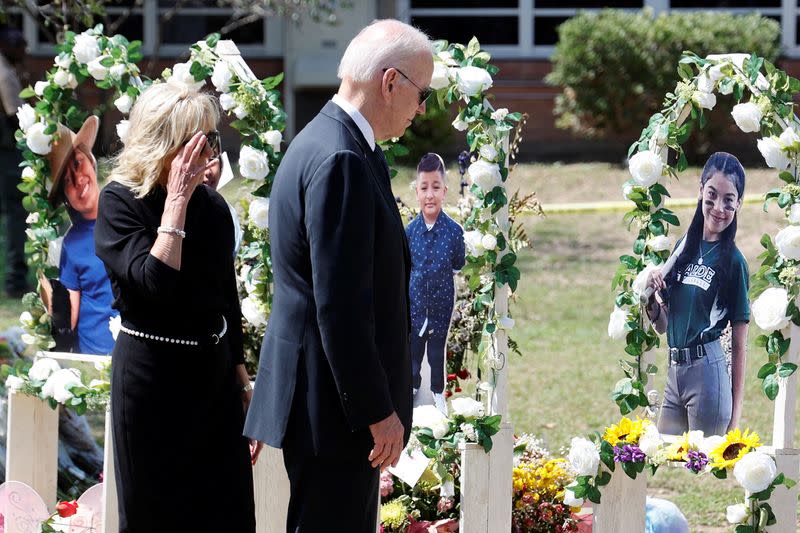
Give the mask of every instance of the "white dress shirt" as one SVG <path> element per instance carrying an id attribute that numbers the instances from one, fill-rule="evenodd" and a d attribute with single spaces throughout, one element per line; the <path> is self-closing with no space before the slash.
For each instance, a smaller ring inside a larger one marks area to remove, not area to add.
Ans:
<path id="1" fill-rule="evenodd" d="M 375 150 L 375 141 L 373 129 L 365 117 L 361 114 L 359 110 L 348 101 L 336 93 L 332 98 L 332 102 L 339 106 L 343 110 L 351 117 L 361 132 L 368 144 L 371 150 Z"/>

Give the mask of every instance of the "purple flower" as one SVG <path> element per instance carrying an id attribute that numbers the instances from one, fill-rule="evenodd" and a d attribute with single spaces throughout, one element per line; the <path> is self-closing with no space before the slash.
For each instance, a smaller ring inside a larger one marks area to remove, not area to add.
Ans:
<path id="1" fill-rule="evenodd" d="M 708 459 L 706 455 L 702 452 L 690 450 L 687 454 L 687 461 L 685 467 L 695 473 L 698 473 L 705 468 L 708 463 Z"/>
<path id="2" fill-rule="evenodd" d="M 642 450 L 638 446 L 626 444 L 622 447 L 618 446 L 614 448 L 614 458 L 615 462 L 645 462 L 646 456 Z"/>

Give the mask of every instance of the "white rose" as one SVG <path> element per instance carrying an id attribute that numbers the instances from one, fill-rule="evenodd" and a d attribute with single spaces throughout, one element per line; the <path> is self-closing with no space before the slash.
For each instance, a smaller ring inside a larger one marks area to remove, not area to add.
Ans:
<path id="1" fill-rule="evenodd" d="M 108 381 L 99 379 L 92 379 L 89 384 L 88 387 L 94 389 L 103 388 L 110 385 Z"/>
<path id="2" fill-rule="evenodd" d="M 497 246 L 497 240 L 495 236 L 490 234 L 484 234 L 481 239 L 482 247 L 486 250 L 494 250 Z"/>
<path id="3" fill-rule="evenodd" d="M 711 79 L 707 72 L 702 72 L 697 78 L 697 87 L 699 91 L 706 93 L 710 93 L 714 91 L 715 80 Z"/>
<path id="4" fill-rule="evenodd" d="M 790 126 L 783 131 L 779 137 L 779 141 L 783 148 L 796 151 L 800 142 L 800 138 L 794 128 Z"/>
<path id="5" fill-rule="evenodd" d="M 482 243 L 482 234 L 476 230 L 472 230 L 470 231 L 464 232 L 464 239 L 470 256 L 477 257 L 482 255 L 485 250 L 484 249 Z"/>
<path id="6" fill-rule="evenodd" d="M 654 457 L 663 446 L 663 440 L 655 424 L 648 424 L 645 429 L 644 432 L 640 437 L 638 445 L 641 450 L 649 457 Z"/>
<path id="7" fill-rule="evenodd" d="M 34 86 L 34 91 L 37 96 L 42 97 L 44 94 L 44 90 L 50 85 L 49 81 L 37 81 Z"/>
<path id="8" fill-rule="evenodd" d="M 777 468 L 773 458 L 762 452 L 754 451 L 747 454 L 734 465 L 734 475 L 737 481 L 751 494 L 761 492 L 771 485 L 777 474 Z"/>
<path id="9" fill-rule="evenodd" d="M 95 59 L 88 63 L 87 68 L 89 73 L 94 79 L 99 81 L 105 79 L 109 73 L 109 69 L 103 65 L 102 65 L 101 61 L 105 60 L 109 56 L 103 56 Z"/>
<path id="10" fill-rule="evenodd" d="M 94 36 L 83 33 L 75 37 L 75 42 L 72 50 L 77 61 L 83 64 L 89 63 L 100 55 L 100 50 L 97 38 Z"/>
<path id="11" fill-rule="evenodd" d="M 53 75 L 53 80 L 58 86 L 63 88 L 68 86 L 70 83 L 70 76 L 75 76 L 65 70 L 60 69 Z"/>
<path id="12" fill-rule="evenodd" d="M 109 318 L 109 330 L 112 335 L 113 340 L 117 340 L 118 335 L 121 330 L 121 315 L 116 315 Z"/>
<path id="13" fill-rule="evenodd" d="M 439 439 L 443 438 L 450 430 L 450 424 L 447 418 L 443 418 L 431 424 L 430 428 L 432 431 L 434 438 Z"/>
<path id="14" fill-rule="evenodd" d="M 37 119 L 35 111 L 33 107 L 26 103 L 19 107 L 16 114 L 20 128 L 23 132 L 27 132 L 28 128 L 35 124 Z"/>
<path id="15" fill-rule="evenodd" d="M 26 133 L 26 144 L 33 152 L 39 155 L 47 155 L 51 150 L 51 145 L 52 135 L 45 134 L 45 129 L 48 127 L 43 123 L 39 122 L 29 127 L 28 131 Z"/>
<path id="16" fill-rule="evenodd" d="M 800 224 L 800 204 L 792 204 L 788 217 L 789 222 L 792 224 Z"/>
<path id="17" fill-rule="evenodd" d="M 72 64 L 72 60 L 69 54 L 63 52 L 54 58 L 54 64 L 58 67 L 65 70 L 69 69 L 70 65 Z"/>
<path id="18" fill-rule="evenodd" d="M 234 108 L 238 105 L 233 96 L 229 92 L 224 94 L 220 95 L 219 100 L 221 106 L 224 111 L 229 111 Z"/>
<path id="19" fill-rule="evenodd" d="M 248 114 L 249 114 L 244 106 L 240 105 L 239 105 L 235 107 L 233 111 L 234 113 L 238 119 L 242 119 L 248 116 Z"/>
<path id="20" fill-rule="evenodd" d="M 777 139 L 770 137 L 757 140 L 757 146 L 769 167 L 781 170 L 785 169 L 790 165 L 790 160 L 786 153 L 783 151 L 781 146 Z"/>
<path id="21" fill-rule="evenodd" d="M 723 64 L 718 64 L 713 66 L 708 69 L 708 76 L 714 83 L 726 76 L 722 71 Z"/>
<path id="22" fill-rule="evenodd" d="M 178 63 L 173 66 L 172 70 L 172 74 L 167 81 L 169 83 L 187 87 L 191 90 L 197 91 L 205 84 L 205 80 L 195 81 L 194 77 L 191 73 L 191 63 Z"/>
<path id="23" fill-rule="evenodd" d="M 567 487 L 564 492 L 563 499 L 563 503 L 568 506 L 574 508 L 578 507 L 582 507 L 584 503 L 584 499 L 580 499 L 575 497 L 575 493 L 571 488 Z"/>
<path id="24" fill-rule="evenodd" d="M 126 137 L 129 131 L 130 124 L 128 120 L 121 120 L 116 126 L 116 132 L 121 141 L 124 143 Z"/>
<path id="25" fill-rule="evenodd" d="M 703 453 L 708 457 L 709 457 L 712 451 L 718 447 L 718 446 L 726 441 L 726 437 L 719 435 L 712 435 L 705 438 L 702 443 L 699 447 L 699 451 Z"/>
<path id="26" fill-rule="evenodd" d="M 615 340 L 620 340 L 626 337 L 627 312 L 626 311 L 616 306 L 610 315 L 607 331 L 609 337 Z"/>
<path id="27" fill-rule="evenodd" d="M 52 240 L 48 242 L 47 263 L 49 265 L 58 268 L 60 264 L 60 258 L 63 240 L 63 236 Z"/>
<path id="28" fill-rule="evenodd" d="M 455 66 L 459 63 L 455 60 L 450 52 L 446 50 L 437 53 L 437 56 L 445 65 L 450 66 Z"/>
<path id="29" fill-rule="evenodd" d="M 260 327 L 266 325 L 267 321 L 266 316 L 261 306 L 257 300 L 249 296 L 242 300 L 241 305 L 241 310 L 242 314 L 249 323 L 256 327 Z"/>
<path id="30" fill-rule="evenodd" d="M 239 165 L 239 169 L 242 176 L 247 179 L 263 180 L 269 173 L 268 155 L 264 152 L 245 145 L 240 152 Z"/>
<path id="31" fill-rule="evenodd" d="M 133 99 L 126 93 L 125 93 L 114 101 L 114 104 L 121 113 L 128 114 L 133 104 Z"/>
<path id="32" fill-rule="evenodd" d="M 252 224 L 261 229 L 267 229 L 269 226 L 268 218 L 269 210 L 269 199 L 267 198 L 255 197 L 250 203 L 248 213 L 249 218 Z"/>
<path id="33" fill-rule="evenodd" d="M 500 108 L 496 110 L 491 114 L 491 119 L 498 121 L 504 120 L 506 116 L 507 116 L 509 112 L 507 108 Z"/>
<path id="34" fill-rule="evenodd" d="M 233 78 L 233 74 L 227 62 L 223 60 L 219 60 L 214 67 L 213 72 L 211 77 L 211 81 L 218 91 L 222 93 L 228 93 L 230 90 L 230 85 Z"/>
<path id="35" fill-rule="evenodd" d="M 645 291 L 647 287 L 647 279 L 651 272 L 658 269 L 657 265 L 649 264 L 641 271 L 639 273 L 632 283 L 632 288 L 637 298 L 641 296 Z"/>
<path id="36" fill-rule="evenodd" d="M 447 418 L 435 406 L 428 404 L 422 405 L 413 409 L 412 420 L 412 427 L 430 427 L 439 420 Z"/>
<path id="37" fill-rule="evenodd" d="M 577 476 L 596 476 L 600 462 L 600 458 L 598 450 L 594 443 L 585 438 L 579 437 L 573 437 L 571 441 L 570 448 L 567 459 Z"/>
<path id="38" fill-rule="evenodd" d="M 477 96 L 492 86 L 493 81 L 491 76 L 487 71 L 482 68 L 471 66 L 457 68 L 455 77 L 457 82 L 458 91 L 467 96 Z"/>
<path id="39" fill-rule="evenodd" d="M 629 161 L 629 171 L 637 184 L 644 187 L 648 187 L 656 183 L 662 174 L 663 166 L 663 162 L 660 156 L 651 150 L 639 151 L 631 157 Z"/>
<path id="40" fill-rule="evenodd" d="M 726 517 L 729 523 L 733 525 L 741 524 L 745 522 L 749 516 L 749 506 L 743 503 L 727 506 L 726 511 Z"/>
<path id="41" fill-rule="evenodd" d="M 692 96 L 692 100 L 700 107 L 702 108 L 711 110 L 716 104 L 716 95 L 712 93 L 699 90 L 694 92 Z"/>
<path id="42" fill-rule="evenodd" d="M 506 330 L 510 330 L 514 328 L 515 324 L 515 320 L 507 315 L 504 315 L 498 319 L 498 324 L 502 329 Z"/>
<path id="43" fill-rule="evenodd" d="M 42 396 L 45 398 L 52 398 L 60 403 L 64 403 L 73 398 L 74 394 L 69 390 L 73 387 L 82 385 L 78 371 L 69 367 L 68 369 L 61 369 L 56 371 L 49 376 L 42 388 Z"/>
<path id="44" fill-rule="evenodd" d="M 33 322 L 33 318 L 30 312 L 26 311 L 25 311 L 20 314 L 19 321 L 23 324 L 27 325 Z"/>
<path id="45" fill-rule="evenodd" d="M 5 383 L 6 388 L 10 391 L 17 391 L 21 389 L 25 383 L 24 379 L 14 375 L 9 375 Z"/>
<path id="46" fill-rule="evenodd" d="M 60 366 L 56 360 L 48 358 L 40 358 L 35 361 L 28 372 L 28 377 L 34 381 L 45 381 L 52 374 L 60 369 Z"/>
<path id="47" fill-rule="evenodd" d="M 466 422 L 461 424 L 460 429 L 464 435 L 467 441 L 472 442 L 477 442 L 477 433 L 474 425 Z"/>
<path id="48" fill-rule="evenodd" d="M 492 163 L 479 159 L 468 167 L 468 171 L 473 183 L 477 184 L 484 192 L 489 192 L 501 183 L 501 176 L 499 167 L 496 163 Z"/>
<path id="49" fill-rule="evenodd" d="M 470 126 L 467 122 L 462 120 L 459 115 L 452 123 L 452 126 L 458 131 L 464 131 Z"/>
<path id="50" fill-rule="evenodd" d="M 40 214 L 37 212 L 33 212 L 28 215 L 26 219 L 26 223 L 30 225 L 35 224 L 39 222 Z M 23 177 L 26 177 L 26 173 L 27 172 L 23 171 Z M 26 170 L 30 169 L 30 167 L 26 167 Z"/>
<path id="51" fill-rule="evenodd" d="M 443 63 L 439 62 L 435 62 L 430 86 L 432 89 L 437 90 L 448 87 L 450 83 L 447 66 Z"/>
<path id="52" fill-rule="evenodd" d="M 20 337 L 23 342 L 24 343 L 28 345 L 33 345 L 37 343 L 37 338 L 32 335 L 25 333 L 20 336 Z"/>
<path id="53" fill-rule="evenodd" d="M 658 252 L 667 250 L 671 249 L 672 244 L 670 237 L 663 235 L 655 236 L 650 238 L 647 243 L 648 245 L 653 251 Z"/>
<path id="54" fill-rule="evenodd" d="M 270 130 L 265 133 L 264 136 L 265 141 L 269 144 L 275 153 L 279 153 L 281 151 L 282 133 L 277 130 Z"/>
<path id="55" fill-rule="evenodd" d="M 480 157 L 490 162 L 494 162 L 497 158 L 498 154 L 497 150 L 492 146 L 487 144 L 480 147 L 479 152 Z"/>
<path id="56" fill-rule="evenodd" d="M 759 328 L 765 331 L 769 332 L 782 329 L 789 325 L 791 319 L 787 314 L 787 309 L 789 302 L 788 292 L 785 288 L 771 287 L 763 292 L 751 305 L 751 311 L 754 319 Z"/>
<path id="57" fill-rule="evenodd" d="M 690 450 L 701 451 L 704 445 L 705 438 L 703 430 L 692 430 L 687 433 L 686 439 Z"/>
<path id="58" fill-rule="evenodd" d="M 484 405 L 478 401 L 468 397 L 459 397 L 451 400 L 451 407 L 454 414 L 463 416 L 466 418 L 475 418 L 484 416 L 485 410 Z"/>
<path id="59" fill-rule="evenodd" d="M 126 65 L 122 64 L 116 64 L 109 68 L 109 72 L 110 76 L 115 79 L 120 79 L 126 74 L 127 70 Z"/>
<path id="60" fill-rule="evenodd" d="M 786 259 L 792 259 L 796 260 L 800 259 L 800 227 L 792 225 L 790 225 L 779 231 L 775 238 L 775 243 L 780 255 Z"/>
<path id="61" fill-rule="evenodd" d="M 760 131 L 762 117 L 762 113 L 758 105 L 752 102 L 748 102 L 735 105 L 731 113 L 738 127 L 745 133 L 756 132 Z"/>

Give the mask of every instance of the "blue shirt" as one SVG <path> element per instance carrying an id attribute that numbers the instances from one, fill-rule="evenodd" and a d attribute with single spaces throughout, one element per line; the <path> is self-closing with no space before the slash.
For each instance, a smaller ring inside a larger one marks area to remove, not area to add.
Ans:
<path id="1" fill-rule="evenodd" d="M 454 305 L 454 285 L 453 272 L 461 269 L 465 263 L 465 247 L 462 227 L 441 211 L 432 228 L 428 229 L 421 213 L 406 228 L 411 255 L 412 265 L 410 277 L 410 298 L 412 334 L 419 335 L 427 318 L 426 331 L 435 336 L 445 336 L 449 327 Z"/>
<path id="2" fill-rule="evenodd" d="M 109 319 L 117 314 L 112 308 L 113 296 L 109 279 L 103 263 L 95 254 L 94 232 L 95 220 L 86 220 L 79 216 L 74 216 L 72 226 L 64 238 L 60 261 L 60 281 L 68 289 L 80 292 L 80 305 L 77 330 L 80 353 L 105 355 L 112 351 L 114 343 L 109 327 Z"/>

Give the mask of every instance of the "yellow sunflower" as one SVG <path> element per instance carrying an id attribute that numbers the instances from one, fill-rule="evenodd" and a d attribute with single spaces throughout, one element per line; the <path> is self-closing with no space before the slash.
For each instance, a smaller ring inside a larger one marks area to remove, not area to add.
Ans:
<path id="1" fill-rule="evenodd" d="M 753 449 L 761 446 L 759 434 L 746 429 L 743 434 L 738 428 L 732 430 L 725 436 L 725 440 L 712 450 L 709 458 L 712 468 L 725 469 L 733 467 L 741 458 Z"/>
<path id="2" fill-rule="evenodd" d="M 632 444 L 638 444 L 639 439 L 644 432 L 647 426 L 652 423 L 648 420 L 643 420 L 638 418 L 634 421 L 624 416 L 618 424 L 612 425 L 606 428 L 603 438 L 613 446 L 615 446 L 621 442 Z"/>

